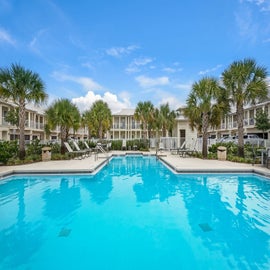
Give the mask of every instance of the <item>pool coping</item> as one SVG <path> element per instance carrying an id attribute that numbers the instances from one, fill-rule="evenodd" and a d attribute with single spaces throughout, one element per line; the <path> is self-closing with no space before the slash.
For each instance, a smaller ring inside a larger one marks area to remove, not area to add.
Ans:
<path id="1" fill-rule="evenodd" d="M 215 168 L 211 169 L 207 168 L 196 168 L 196 166 L 193 168 L 184 168 L 180 166 L 175 165 L 167 159 L 168 155 L 156 155 L 155 153 L 143 152 L 120 152 L 116 153 L 111 153 L 99 159 L 100 161 L 96 164 L 92 164 L 93 166 L 89 168 L 68 168 L 58 168 L 36 169 L 18 168 L 7 170 L 9 171 L 0 172 L 0 179 L 14 175 L 21 175 L 32 174 L 30 175 L 39 174 L 46 174 L 50 175 L 55 174 L 96 174 L 107 164 L 108 164 L 113 157 L 122 156 L 127 156 L 129 155 L 134 156 L 138 155 L 145 156 L 156 156 L 161 162 L 175 173 L 178 174 L 183 174 L 200 173 L 207 174 L 211 173 L 215 174 L 224 173 L 240 173 L 242 174 L 247 173 L 251 173 L 264 176 L 270 179 L 270 170 L 264 170 L 254 167 L 246 168 Z M 196 162 L 193 158 L 190 162 Z"/>
<path id="2" fill-rule="evenodd" d="M 250 173 L 259 175 L 264 176 L 270 179 L 270 169 L 269 172 L 262 171 L 256 168 L 242 168 L 218 169 L 186 169 L 176 166 L 173 165 L 162 157 L 159 157 L 159 159 L 175 173 L 178 174 L 190 174 L 194 173 L 199 174 L 197 173 L 207 174 L 211 173 L 212 174 L 220 174 L 224 173 L 228 174 L 231 173 L 248 174 Z"/>
<path id="3" fill-rule="evenodd" d="M 95 174 L 107 164 L 111 158 L 111 155 L 110 157 L 104 158 L 104 160 L 93 167 L 89 169 L 44 169 L 39 170 L 23 169 L 11 169 L 10 171 L 2 172 L 0 174 L 0 179 L 14 175 L 25 175 L 27 174 L 32 175 L 45 174 L 49 175 L 56 174 Z"/>

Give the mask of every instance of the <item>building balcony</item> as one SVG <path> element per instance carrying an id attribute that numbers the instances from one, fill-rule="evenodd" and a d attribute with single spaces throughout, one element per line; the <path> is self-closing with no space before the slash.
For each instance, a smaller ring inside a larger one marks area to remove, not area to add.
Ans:
<path id="1" fill-rule="evenodd" d="M 8 126 L 11 124 L 5 120 L 5 117 L 2 117 L 2 124 L 0 125 L 4 126 Z"/>
<path id="2" fill-rule="evenodd" d="M 249 120 L 249 125 L 254 125 L 255 124 L 255 120 L 252 118 L 250 119 Z"/>

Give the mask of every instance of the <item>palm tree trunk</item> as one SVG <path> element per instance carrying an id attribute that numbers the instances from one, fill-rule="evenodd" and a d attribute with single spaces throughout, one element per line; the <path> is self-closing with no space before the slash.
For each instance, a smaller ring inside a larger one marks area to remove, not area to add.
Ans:
<path id="1" fill-rule="evenodd" d="M 99 132 L 98 130 L 99 135 L 99 139 L 102 140 L 102 136 L 103 138 L 102 134 L 103 135 L 102 129 L 103 131 L 102 123 L 100 123 L 99 128 Z"/>
<path id="2" fill-rule="evenodd" d="M 243 123 L 244 113 L 244 109 L 242 104 L 237 104 L 237 112 L 236 110 L 237 115 L 238 133 L 238 156 L 240 157 L 244 157 L 244 136 L 243 138 L 244 132 Z"/>
<path id="3" fill-rule="evenodd" d="M 61 154 L 65 154 L 66 151 L 64 143 L 66 140 L 66 130 L 64 126 L 61 126 L 60 128 L 61 144 Z"/>
<path id="4" fill-rule="evenodd" d="M 166 137 L 166 127 L 163 126 L 162 131 L 162 136 L 165 137 Z"/>
<path id="5" fill-rule="evenodd" d="M 207 158 L 208 152 L 208 129 L 209 121 L 209 117 L 207 113 L 203 113 L 202 129 L 203 137 L 202 152 L 203 158 Z"/>
<path id="6" fill-rule="evenodd" d="M 23 100 L 21 100 L 19 106 L 19 130 L 20 134 L 19 145 L 19 157 L 21 160 L 24 159 L 26 154 L 25 149 L 25 104 Z"/>

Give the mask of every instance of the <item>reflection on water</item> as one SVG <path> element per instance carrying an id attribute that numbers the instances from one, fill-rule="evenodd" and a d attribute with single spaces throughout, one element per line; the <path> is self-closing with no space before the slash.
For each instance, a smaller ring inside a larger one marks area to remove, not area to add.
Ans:
<path id="1" fill-rule="evenodd" d="M 56 269 L 56 264 L 61 264 L 64 269 L 129 269 L 167 269 L 171 268 L 184 269 L 234 269 L 270 269 L 270 181 L 253 175 L 175 175 L 154 157 L 132 157 L 115 157 L 107 166 L 96 175 L 74 175 L 13 177 L 0 183 L 0 269 Z M 58 237 L 63 230 L 70 232 L 64 237 Z M 92 260 L 81 260 L 88 257 Z M 46 260 L 47 255 L 52 259 Z M 62 251 L 60 256 L 58 249 Z"/>

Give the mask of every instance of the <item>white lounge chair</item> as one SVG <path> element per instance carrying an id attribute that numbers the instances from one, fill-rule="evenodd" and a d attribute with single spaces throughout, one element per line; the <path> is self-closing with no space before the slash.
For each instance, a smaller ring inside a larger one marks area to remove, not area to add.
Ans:
<path id="1" fill-rule="evenodd" d="M 171 154 L 174 155 L 178 154 L 182 151 L 180 150 L 184 150 L 185 149 L 186 141 L 184 141 L 180 147 L 176 148 L 174 148 L 170 149 Z"/>
<path id="2" fill-rule="evenodd" d="M 188 147 L 181 150 L 179 150 L 179 156 L 186 157 L 186 155 L 191 156 L 195 153 L 197 153 L 196 146 L 197 140 L 195 140 L 195 143 L 194 141 L 191 147 Z"/>
<path id="3" fill-rule="evenodd" d="M 67 142 L 64 142 L 64 144 L 66 148 L 68 151 L 69 155 L 75 158 L 78 157 L 81 159 L 85 157 L 85 152 L 81 151 L 74 151 L 71 147 Z"/>
<path id="4" fill-rule="evenodd" d="M 161 143 L 160 141 L 158 151 L 163 152 L 165 148 L 164 149 L 164 145 L 162 141 Z"/>
<path id="5" fill-rule="evenodd" d="M 77 142 L 75 141 L 73 141 L 73 145 L 74 145 L 77 151 L 81 151 L 85 153 L 85 155 L 89 156 L 87 157 L 91 156 L 91 149 L 90 148 L 84 149 L 80 149 L 80 148 Z"/>

